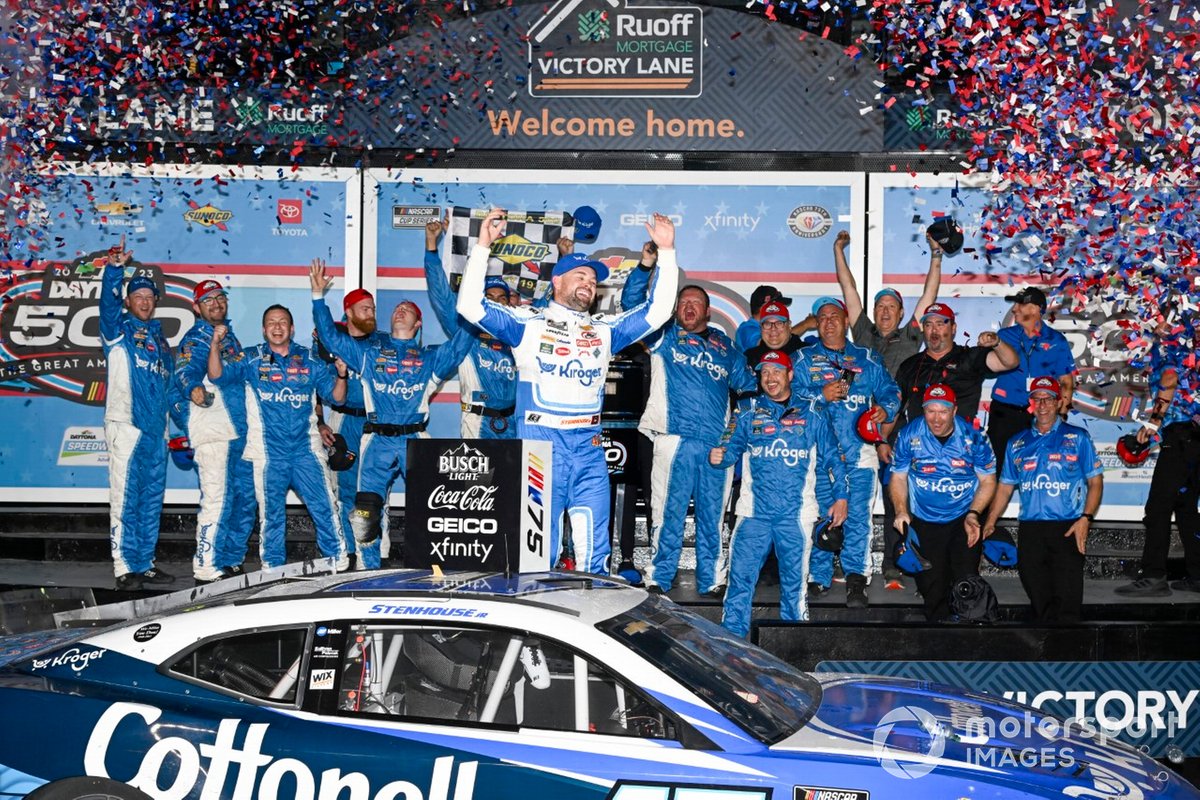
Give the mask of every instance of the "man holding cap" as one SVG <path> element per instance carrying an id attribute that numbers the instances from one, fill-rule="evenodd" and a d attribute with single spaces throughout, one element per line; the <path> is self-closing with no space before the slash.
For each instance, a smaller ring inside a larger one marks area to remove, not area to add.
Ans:
<path id="1" fill-rule="evenodd" d="M 851 240 L 848 232 L 842 231 L 837 234 L 833 245 L 836 274 L 842 293 L 854 342 L 878 352 L 889 374 L 895 376 L 901 363 L 919 350 L 921 335 L 920 321 L 929 305 L 936 299 L 940 285 L 943 250 L 927 232 L 926 239 L 930 249 L 930 260 L 921 295 L 914 309 L 913 317 L 907 325 L 903 325 L 903 299 L 897 290 L 887 287 L 876 293 L 873 305 L 874 321 L 865 314 L 862 299 L 846 259 L 845 250 Z"/>
<path id="2" fill-rule="evenodd" d="M 854 608 L 866 608 L 872 519 L 871 512 L 880 462 L 875 447 L 864 442 L 858 434 L 857 424 L 860 416 L 870 409 L 874 423 L 881 424 L 892 421 L 899 407 L 899 390 L 873 351 L 847 341 L 847 313 L 844 304 L 835 298 L 826 296 L 816 299 L 811 309 L 817 321 L 819 343 L 798 352 L 794 360 L 796 391 L 800 397 L 813 399 L 826 408 L 835 434 L 844 454 L 849 483 L 849 518 L 845 527 L 841 563 L 846 575 L 847 605 Z M 812 552 L 810 569 L 813 593 L 819 596 L 827 590 L 833 578 L 833 553 L 819 549 Z M 821 508 L 828 508 L 833 500 L 828 482 L 819 481 L 816 488 Z"/>
<path id="3" fill-rule="evenodd" d="M 988 433 L 998 464 L 1002 468 L 1008 441 L 1017 433 L 1029 428 L 1033 418 L 1029 410 L 1028 386 L 1034 377 L 1047 375 L 1056 377 L 1060 384 L 1062 397 L 1059 402 L 1059 412 L 1064 418 L 1071 408 L 1074 386 L 1075 364 L 1069 343 L 1064 335 L 1050 327 L 1043 319 L 1047 306 L 1046 294 L 1037 287 L 1027 286 L 1015 295 L 1005 296 L 1005 300 L 1013 303 L 1012 312 L 1014 324 L 999 331 L 999 337 L 1016 351 L 1019 359 L 1018 367 L 999 376 L 993 386 L 988 425 Z"/>
<path id="4" fill-rule="evenodd" d="M 983 526 L 983 539 L 991 536 L 1015 489 L 1020 488 L 1017 565 L 1022 583 L 1031 603 L 1034 623 L 1079 622 L 1081 612 L 1086 541 L 1103 493 L 1103 467 L 1087 430 L 1061 421 L 1059 411 L 1061 392 L 1058 381 L 1050 375 L 1033 379 L 1029 391 L 1035 421 L 1031 428 L 1014 436 L 1009 442 L 1000 481 Z"/>
<path id="5" fill-rule="evenodd" d="M 109 457 L 110 540 L 117 590 L 138 590 L 145 584 L 171 583 L 174 577 L 155 567 L 154 558 L 159 532 L 167 463 L 166 430 L 173 361 L 169 345 L 157 320 L 153 319 L 159 299 L 159 289 L 154 280 L 139 273 L 125 283 L 125 268 L 131 257 L 123 236 L 120 244 L 110 249 L 103 273 L 99 309 L 100 336 L 106 360 L 107 388 L 104 421 Z"/>
<path id="6" fill-rule="evenodd" d="M 193 309 L 197 318 L 179 345 L 172 391 L 172 405 L 193 450 L 199 480 L 200 500 L 197 518 L 196 551 L 193 560 L 193 577 L 200 584 L 241 573 L 247 542 L 253 529 L 257 512 L 251 463 L 243 459 L 247 430 L 245 387 L 219 386 L 207 378 L 208 355 L 215 325 L 226 325 L 227 332 L 222 341 L 222 358 L 227 361 L 240 360 L 243 350 L 229 322 L 227 292 L 218 281 L 209 279 L 196 284 L 193 295 Z"/>
<path id="7" fill-rule="evenodd" d="M 813 529 L 819 515 L 816 485 L 826 482 L 832 501 L 827 508 L 833 526 L 846 522 L 848 487 L 841 451 L 825 414 L 812 403 L 793 396 L 792 383 L 794 375 L 790 356 L 777 350 L 765 353 L 756 367 L 762 390 L 751 407 L 741 412 L 727 441 L 710 450 L 709 464 L 724 470 L 743 457 L 743 489 L 736 508 L 739 519 L 731 540 L 729 585 L 724 602 L 722 625 L 737 636 L 748 636 L 753 595 L 766 557 L 773 545 L 779 562 L 780 584 L 780 616 L 787 621 L 804 621 L 809 617 L 805 589 Z"/>
<path id="8" fill-rule="evenodd" d="M 460 435 L 464 438 L 509 439 L 518 437 L 515 418 L 516 370 L 511 348 L 472 324 L 469 329 L 476 342 L 459 367 L 460 405 L 461 409 Z M 450 287 L 438 250 L 438 242 L 448 224 L 448 219 L 427 223 L 425 240 L 426 246 L 424 266 L 429 295 L 436 316 L 447 336 L 452 336 L 464 324 L 458 316 L 455 297 Z M 500 276 L 487 276 L 484 291 L 487 300 L 502 305 L 509 305 L 511 289 Z"/>
<path id="9" fill-rule="evenodd" d="M 922 596 L 928 621 L 943 621 L 950 617 L 949 596 L 955 581 L 978 573 L 982 517 L 995 490 L 995 459 L 984 436 L 956 414 L 956 397 L 950 386 L 934 383 L 923 392 L 923 416 L 904 427 L 898 435 L 889 488 L 895 508 L 895 528 L 902 533 L 910 525 L 918 532 L 922 552 L 931 567 L 916 573 L 916 582 Z"/>
<path id="10" fill-rule="evenodd" d="M 600 418 L 609 361 L 614 353 L 652 333 L 669 320 L 678 285 L 674 226 L 666 216 L 656 213 L 646 227 L 658 251 L 658 264 L 647 302 L 616 317 L 591 315 L 597 285 L 609 276 L 607 266 L 575 252 L 562 256 L 552 270 L 552 300 L 543 309 L 507 307 L 488 301 L 484 293 L 487 261 L 493 242 L 503 235 L 506 212 L 495 208 L 486 217 L 464 272 L 457 304 L 459 315 L 511 347 L 518 369 L 517 424 L 520 437 L 552 441 L 553 455 L 551 511 L 554 529 L 548 553 L 551 565 L 558 563 L 564 514 L 568 515 L 576 565 L 583 570 L 607 575 L 609 567 L 609 477 L 601 443 Z"/>

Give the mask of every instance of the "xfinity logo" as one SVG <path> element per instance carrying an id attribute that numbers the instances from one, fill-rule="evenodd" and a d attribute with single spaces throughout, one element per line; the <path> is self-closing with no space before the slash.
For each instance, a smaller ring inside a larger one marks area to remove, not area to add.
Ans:
<path id="1" fill-rule="evenodd" d="M 703 227 L 715 231 L 721 228 L 730 228 L 752 232 L 756 230 L 762 218 L 761 216 L 753 216 L 747 213 L 739 215 L 731 215 L 718 212 L 712 215 L 706 215 Z"/>

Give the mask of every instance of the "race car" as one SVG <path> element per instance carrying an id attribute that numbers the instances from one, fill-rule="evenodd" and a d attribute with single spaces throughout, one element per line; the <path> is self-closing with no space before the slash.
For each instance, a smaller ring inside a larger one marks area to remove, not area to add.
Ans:
<path id="1" fill-rule="evenodd" d="M 443 575 L 427 571 L 393 570 L 276 580 L 220 594 L 219 584 L 159 599 L 161 611 L 101 628 L 72 628 L 0 639 L 0 796 L 45 798 L 206 798 L 335 800 L 506 800 L 588 798 L 618 800 L 867 800 L 871 798 L 1198 797 L 1193 786 L 1140 752 L 994 697 L 905 680 L 803 673 L 668 600 L 617 580 L 577 573 Z"/>

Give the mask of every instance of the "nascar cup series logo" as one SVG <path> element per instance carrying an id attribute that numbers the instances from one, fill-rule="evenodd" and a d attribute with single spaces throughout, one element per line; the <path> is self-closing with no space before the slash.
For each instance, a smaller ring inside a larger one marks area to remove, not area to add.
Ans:
<path id="1" fill-rule="evenodd" d="M 937 718 L 922 708 L 910 706 L 902 706 L 892 710 L 882 717 L 872 737 L 872 747 L 874 755 L 886 772 L 896 778 L 913 779 L 922 777 L 932 772 L 945 750 L 945 730 Z M 920 752 L 914 752 L 912 743 L 917 743 Z"/>

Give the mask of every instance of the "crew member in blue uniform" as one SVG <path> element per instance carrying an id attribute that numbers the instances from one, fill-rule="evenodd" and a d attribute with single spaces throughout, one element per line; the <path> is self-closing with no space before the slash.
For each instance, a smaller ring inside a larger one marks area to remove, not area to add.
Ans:
<path id="1" fill-rule="evenodd" d="M 988 441 L 956 413 L 956 400 L 953 390 L 944 384 L 933 384 L 924 391 L 923 417 L 904 426 L 897 438 L 889 487 L 895 508 L 895 527 L 901 532 L 911 525 L 918 534 L 921 553 L 930 561 L 930 567 L 917 573 L 916 581 L 923 598 L 926 617 L 931 621 L 941 621 L 950 617 L 949 596 L 955 581 L 978 573 L 982 518 L 995 490 L 995 460 Z"/>
<path id="2" fill-rule="evenodd" d="M 651 354 L 651 389 L 638 429 L 653 441 L 652 504 L 655 515 L 651 529 L 651 562 L 644 578 L 650 591 L 667 592 L 672 588 L 679 562 L 689 501 L 694 501 L 695 516 L 696 590 L 703 595 L 719 596 L 725 587 L 728 564 L 721 552 L 721 523 L 729 492 L 731 473 L 712 469 L 707 464 L 711 444 L 723 434 L 729 415 L 731 392 L 753 392 L 756 381 L 742 354 L 725 333 L 709 326 L 710 302 L 706 290 L 690 284 L 679 291 L 673 322 L 644 341 Z M 651 269 L 632 269 L 620 295 L 622 308 L 633 308 L 645 302 Z"/>
<path id="3" fill-rule="evenodd" d="M 876 423 L 893 421 L 901 403 L 899 389 L 874 352 L 849 342 L 847 338 L 847 311 L 842 301 L 829 297 L 821 297 L 813 303 L 812 310 L 817 322 L 819 342 L 795 353 L 795 391 L 801 397 L 815 400 L 827 410 L 831 424 L 844 454 L 850 489 L 849 505 L 850 511 L 845 527 L 841 563 L 846 576 L 847 607 L 866 608 L 872 524 L 872 509 L 879 472 L 879 460 L 874 446 L 864 442 L 857 432 L 858 417 L 870 408 Z M 816 548 L 812 553 L 810 589 L 815 596 L 825 594 L 833 578 L 833 553 Z M 828 508 L 833 501 L 830 483 L 819 480 L 816 490 L 822 509 Z"/>
<path id="4" fill-rule="evenodd" d="M 1015 489 L 1019 489 L 1018 568 L 1022 584 L 1031 601 L 1034 622 L 1079 622 L 1082 602 L 1084 563 L 1088 533 L 1103 494 L 1103 467 L 1088 431 L 1062 421 L 1059 415 L 1060 385 L 1052 375 L 1033 379 L 1029 391 L 1034 417 L 1034 426 L 1010 439 L 998 486 L 983 527 L 984 540 L 991 536 Z"/>
<path id="5" fill-rule="evenodd" d="M 787 353 L 767 351 L 757 366 L 762 390 L 750 407 L 739 413 L 728 443 L 710 449 L 710 464 L 723 470 L 743 458 L 743 485 L 737 508 L 738 521 L 731 541 L 729 583 L 724 602 L 722 625 L 739 636 L 748 636 L 752 600 L 761 569 L 773 545 L 780 565 L 780 618 L 790 621 L 807 621 L 808 611 L 805 589 L 814 524 L 819 516 L 816 486 L 824 482 L 832 499 L 828 513 L 833 526 L 846 522 L 849 489 L 841 451 L 824 412 L 813 401 L 794 396 L 792 363 Z"/>
<path id="6" fill-rule="evenodd" d="M 458 316 L 455 296 L 451 290 L 438 250 L 438 242 L 449 220 L 429 222 L 426 226 L 426 248 L 424 266 L 429 296 L 436 316 L 447 336 L 453 336 L 460 327 L 467 326 L 475 338 L 475 344 L 458 368 L 461 412 L 460 435 L 464 438 L 517 439 L 517 428 L 514 415 L 516 392 L 516 366 L 510 347 L 474 325 L 468 325 Z M 489 301 L 503 305 L 509 305 L 511 289 L 500 276 L 491 276 L 485 280 L 485 296 Z"/>

